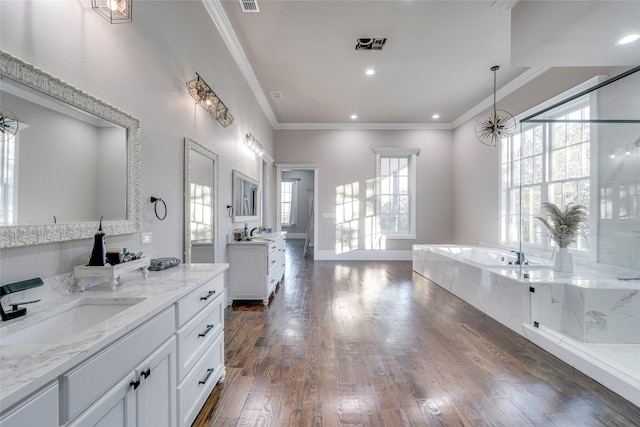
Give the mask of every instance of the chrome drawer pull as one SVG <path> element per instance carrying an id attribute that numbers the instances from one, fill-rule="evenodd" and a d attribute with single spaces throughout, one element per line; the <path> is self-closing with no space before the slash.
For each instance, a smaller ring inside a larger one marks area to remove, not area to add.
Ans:
<path id="1" fill-rule="evenodd" d="M 203 333 L 198 334 L 198 337 L 205 337 L 214 327 L 214 325 L 212 324 L 208 324 L 206 328 Z"/>
<path id="2" fill-rule="evenodd" d="M 209 291 L 207 295 L 205 297 L 201 297 L 200 300 L 208 300 L 211 296 L 215 294 L 216 292 L 214 289 L 213 291 Z"/>
<path id="3" fill-rule="evenodd" d="M 214 371 L 214 369 L 213 368 L 209 368 L 208 370 L 207 368 L 207 373 L 205 377 L 201 380 L 200 379 L 199 384 L 203 384 L 202 385 L 206 384 L 206 383 L 211 375 Z"/>

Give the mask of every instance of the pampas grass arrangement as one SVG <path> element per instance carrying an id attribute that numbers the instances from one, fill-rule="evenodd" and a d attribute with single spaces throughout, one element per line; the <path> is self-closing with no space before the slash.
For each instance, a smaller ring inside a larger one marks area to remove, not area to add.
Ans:
<path id="1" fill-rule="evenodd" d="M 587 220 L 588 216 L 588 211 L 585 206 L 576 204 L 568 204 L 563 211 L 555 204 L 548 202 L 543 202 L 542 207 L 548 216 L 548 220 L 541 217 L 535 217 L 540 220 L 546 227 L 552 240 L 561 248 L 567 248 L 570 244 L 575 242 L 577 237 Z"/>

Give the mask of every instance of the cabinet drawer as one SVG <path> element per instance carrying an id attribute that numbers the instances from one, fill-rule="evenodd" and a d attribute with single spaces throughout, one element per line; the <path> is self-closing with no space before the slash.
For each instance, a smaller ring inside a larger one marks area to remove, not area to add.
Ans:
<path id="1" fill-rule="evenodd" d="M 202 285 L 181 299 L 176 303 L 177 311 L 177 328 L 180 328 L 197 313 L 214 300 L 217 296 L 222 295 L 224 287 L 223 275 L 221 274 L 206 282 Z"/>
<path id="2" fill-rule="evenodd" d="M 175 312 L 172 306 L 107 348 L 73 370 L 61 376 L 61 403 L 62 421 L 66 422 L 74 417 L 95 400 L 113 384 L 130 371 L 146 356 L 170 338 L 174 332 L 175 318 Z"/>
<path id="3" fill-rule="evenodd" d="M 223 329 L 223 299 L 221 294 L 210 305 L 199 313 L 177 332 L 178 344 L 178 381 L 181 381 L 197 362 L 210 345 Z"/>
<path id="4" fill-rule="evenodd" d="M 57 427 L 59 423 L 58 420 L 58 383 L 56 382 L 39 392 L 34 396 L 27 398 L 25 403 L 21 404 L 15 409 L 4 415 L 0 419 L 0 425 L 3 427 L 24 427 L 28 426 L 49 427 Z"/>
<path id="5" fill-rule="evenodd" d="M 178 396 L 178 405 L 179 425 L 188 426 L 192 423 L 209 395 L 218 381 L 224 373 L 224 353 L 223 346 L 225 333 L 221 332 L 212 345 L 178 387 L 177 398 Z"/>
<path id="6" fill-rule="evenodd" d="M 268 264 L 268 274 L 270 274 L 277 268 L 279 264 L 279 260 L 276 252 L 275 254 L 269 255 L 267 262 Z"/>

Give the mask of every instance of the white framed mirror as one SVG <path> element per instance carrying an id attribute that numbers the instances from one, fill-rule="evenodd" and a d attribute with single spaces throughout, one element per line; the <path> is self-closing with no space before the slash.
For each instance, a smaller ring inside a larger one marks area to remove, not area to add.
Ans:
<path id="1" fill-rule="evenodd" d="M 139 120 L 0 50 L 0 107 L 3 115 L 8 112 L 16 118 L 18 129 L 14 134 L 0 133 L 3 149 L 0 154 L 2 195 L 0 199 L 0 248 L 6 248 L 91 238 L 98 228 L 99 220 L 103 217 L 103 229 L 108 236 L 140 232 L 140 181 L 141 137 Z"/>
<path id="2" fill-rule="evenodd" d="M 258 221 L 260 209 L 259 194 L 259 182 L 237 170 L 232 170 L 232 177 L 233 209 L 233 222 L 239 222 Z"/>
<path id="3" fill-rule="evenodd" d="M 185 158 L 184 169 L 184 263 L 212 263 L 217 262 L 218 222 L 218 178 L 218 155 L 190 138 L 185 138 L 184 145 Z"/>

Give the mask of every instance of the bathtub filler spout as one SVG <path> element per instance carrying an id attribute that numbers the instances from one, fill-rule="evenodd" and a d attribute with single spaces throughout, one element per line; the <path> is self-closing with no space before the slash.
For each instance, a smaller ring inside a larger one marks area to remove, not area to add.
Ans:
<path id="1" fill-rule="evenodd" d="M 527 264 L 524 252 L 511 250 L 511 252 L 516 254 L 516 259 L 514 263 L 516 265 L 523 265 Z"/>

